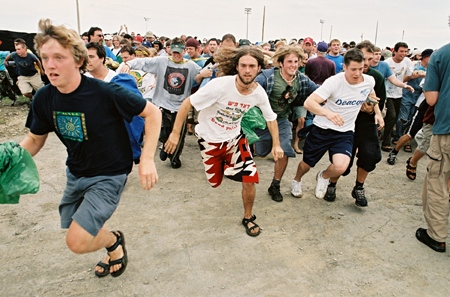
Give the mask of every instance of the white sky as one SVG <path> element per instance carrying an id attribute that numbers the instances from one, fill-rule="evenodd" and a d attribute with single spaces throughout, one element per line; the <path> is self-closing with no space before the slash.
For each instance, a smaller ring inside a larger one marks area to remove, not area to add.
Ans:
<path id="1" fill-rule="evenodd" d="M 277 39 L 283 37 L 287 39 L 311 37 L 316 41 L 321 40 L 321 28 L 320 19 L 324 19 L 322 40 L 328 41 L 332 38 L 337 38 L 343 41 L 361 41 L 361 36 L 375 43 L 376 25 L 379 21 L 376 45 L 381 47 L 390 46 L 403 39 L 412 48 L 438 48 L 450 42 L 450 28 L 448 24 L 450 12 L 450 0 L 419 1 L 415 0 L 382 0 L 368 1 L 360 0 L 336 1 L 312 0 L 308 1 L 288 0 L 202 0 L 176 0 L 164 1 L 136 0 L 132 1 L 116 0 L 79 0 L 81 32 L 85 32 L 92 26 L 102 27 L 104 33 L 118 32 L 121 24 L 126 24 L 130 32 L 145 34 L 145 30 L 151 30 L 158 36 L 164 35 L 172 38 L 181 34 L 197 36 L 201 39 L 215 37 L 220 38 L 227 33 L 233 33 L 237 39 L 246 38 L 247 18 L 243 8 L 253 8 L 249 18 L 248 36 L 251 42 L 262 41 L 263 10 L 266 5 L 265 31 L 264 40 Z M 39 18 L 50 18 L 57 24 L 64 24 L 73 29 L 77 30 L 76 0 L 22 0 L 16 4 L 8 0 L 1 0 L 0 29 L 23 32 L 37 32 Z M 8 9 L 6 3 L 21 6 Z M 143 17 L 151 18 L 147 23 Z"/>

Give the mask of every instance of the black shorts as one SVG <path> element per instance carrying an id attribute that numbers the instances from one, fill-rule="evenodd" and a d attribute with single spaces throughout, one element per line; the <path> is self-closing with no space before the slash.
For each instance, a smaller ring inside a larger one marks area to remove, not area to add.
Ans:
<path id="1" fill-rule="evenodd" d="M 349 174 L 356 154 L 357 160 L 357 166 L 363 169 L 368 172 L 372 171 L 376 168 L 376 164 L 380 162 L 382 157 L 380 145 L 378 137 L 377 128 L 376 124 L 368 122 L 366 123 L 357 123 L 355 126 L 355 135 L 353 147 L 351 160 L 349 166 L 342 176 L 345 176 Z M 357 155 L 356 151 L 358 151 Z"/>
<path id="2" fill-rule="evenodd" d="M 306 139 L 304 147 L 303 161 L 311 167 L 314 167 L 328 150 L 329 154 L 329 159 L 332 164 L 332 156 L 337 153 L 347 155 L 350 159 L 352 154 L 351 152 L 353 145 L 354 133 L 353 131 L 341 132 L 329 129 L 323 129 L 313 125 Z"/>

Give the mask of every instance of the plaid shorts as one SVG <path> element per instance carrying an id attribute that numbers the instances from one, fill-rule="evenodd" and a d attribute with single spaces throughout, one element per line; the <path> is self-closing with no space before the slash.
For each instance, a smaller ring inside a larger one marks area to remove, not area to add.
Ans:
<path id="1" fill-rule="evenodd" d="M 237 181 L 249 183 L 258 183 L 259 179 L 255 163 L 249 148 L 247 139 L 242 132 L 236 138 L 228 142 L 220 143 L 211 143 L 207 142 L 202 138 L 198 136 L 198 142 L 200 147 L 202 159 L 204 165 L 207 178 L 212 187 L 217 187 L 221 184 L 224 175 L 230 179 Z"/>

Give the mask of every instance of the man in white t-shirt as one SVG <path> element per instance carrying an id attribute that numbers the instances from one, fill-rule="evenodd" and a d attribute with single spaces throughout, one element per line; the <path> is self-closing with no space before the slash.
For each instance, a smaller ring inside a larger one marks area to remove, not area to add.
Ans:
<path id="1" fill-rule="evenodd" d="M 117 73 L 112 70 L 108 69 L 105 65 L 106 56 L 106 52 L 103 46 L 96 42 L 91 42 L 86 45 L 88 52 L 89 61 L 87 67 L 88 72 L 85 73 L 86 76 L 95 78 L 106 82 L 110 82 L 111 80 Z"/>
<path id="2" fill-rule="evenodd" d="M 160 142 L 165 143 L 173 128 L 174 120 L 179 109 L 182 103 L 190 94 L 192 86 L 195 80 L 199 85 L 205 77 L 210 77 L 212 73 L 211 69 L 203 69 L 194 62 L 183 58 L 185 51 L 185 42 L 180 38 L 173 38 L 171 45 L 172 56 L 160 56 L 152 58 L 135 59 L 126 62 L 120 71 L 127 74 L 131 70 L 140 70 L 155 74 L 157 78 L 154 96 L 152 102 L 161 109 L 163 120 L 160 136 Z M 167 155 L 163 147 L 160 153 L 160 158 L 163 162 L 169 157 L 171 165 L 174 169 L 181 167 L 181 162 L 180 158 L 184 145 L 184 140 L 187 128 L 185 123 L 179 145 L 173 154 Z"/>
<path id="3" fill-rule="evenodd" d="M 179 141 L 183 123 L 191 106 L 199 110 L 198 124 L 195 129 L 206 173 L 208 180 L 213 187 L 218 187 L 221 183 L 224 175 L 233 180 L 242 182 L 243 187 L 242 196 L 244 207 L 244 218 L 242 222 L 248 235 L 255 236 L 260 235 L 260 228 L 255 222 L 256 216 L 252 214 L 252 208 L 255 197 L 255 183 L 259 182 L 257 170 L 245 136 L 241 130 L 241 121 L 245 113 L 254 106 L 258 106 L 262 112 L 273 139 L 272 153 L 275 160 L 283 157 L 278 134 L 277 116 L 272 110 L 266 93 L 262 87 L 254 81 L 264 62 L 264 56 L 259 50 L 249 47 L 245 47 L 238 49 L 227 48 L 222 50 L 222 54 L 217 57 L 220 71 L 229 76 L 216 78 L 202 88 L 183 102 L 178 112 L 173 129 L 165 145 L 166 152 L 170 154 L 174 152 Z"/>
<path id="4" fill-rule="evenodd" d="M 393 149 L 391 146 L 391 133 L 394 126 L 397 121 L 402 99 L 402 88 L 393 85 L 390 81 L 386 81 L 386 86 L 387 100 L 386 105 L 387 109 L 385 119 L 384 117 L 385 127 L 381 149 L 389 152 Z M 389 65 L 389 66 L 396 78 L 402 82 L 410 76 L 412 75 L 413 69 L 413 65 L 410 59 L 406 57 L 408 50 L 408 45 L 402 41 L 395 44 L 394 52 L 394 56 L 384 61 Z M 404 87 L 406 87 L 406 83 Z"/>
<path id="5" fill-rule="evenodd" d="M 305 108 L 316 115 L 312 125 L 306 128 L 310 130 L 305 142 L 303 160 L 299 163 L 296 175 L 292 183 L 291 194 L 295 197 L 302 197 L 301 179 L 324 155 L 328 150 L 331 163 L 326 170 L 320 171 L 317 175 L 317 185 L 315 191 L 315 196 L 321 200 L 325 196 L 330 179 L 338 177 L 346 171 L 351 159 L 354 136 L 355 120 L 362 106 L 369 95 L 374 96 L 373 90 L 375 83 L 373 77 L 363 74 L 365 57 L 363 52 L 358 49 L 351 49 L 344 57 L 344 73 L 339 73 L 325 80 L 324 84 L 308 97 L 304 104 Z M 323 107 L 319 104 L 327 102 Z"/>

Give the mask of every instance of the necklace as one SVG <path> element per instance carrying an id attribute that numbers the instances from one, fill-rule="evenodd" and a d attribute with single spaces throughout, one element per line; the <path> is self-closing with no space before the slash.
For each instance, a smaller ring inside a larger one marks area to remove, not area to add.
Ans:
<path id="1" fill-rule="evenodd" d="M 292 80 L 289 80 L 291 81 L 285 79 L 282 73 L 282 71 L 280 71 L 280 74 L 283 79 L 287 84 L 291 84 L 296 78 L 297 77 L 297 73 L 293 76 Z"/>
<path id="2" fill-rule="evenodd" d="M 247 87 L 240 85 L 238 80 L 237 79 L 236 77 L 236 81 L 237 83 L 240 87 L 248 89 L 249 91 L 253 91 L 253 88 L 251 87 Z M 252 82 L 252 86 L 253 84 L 255 82 Z"/>

